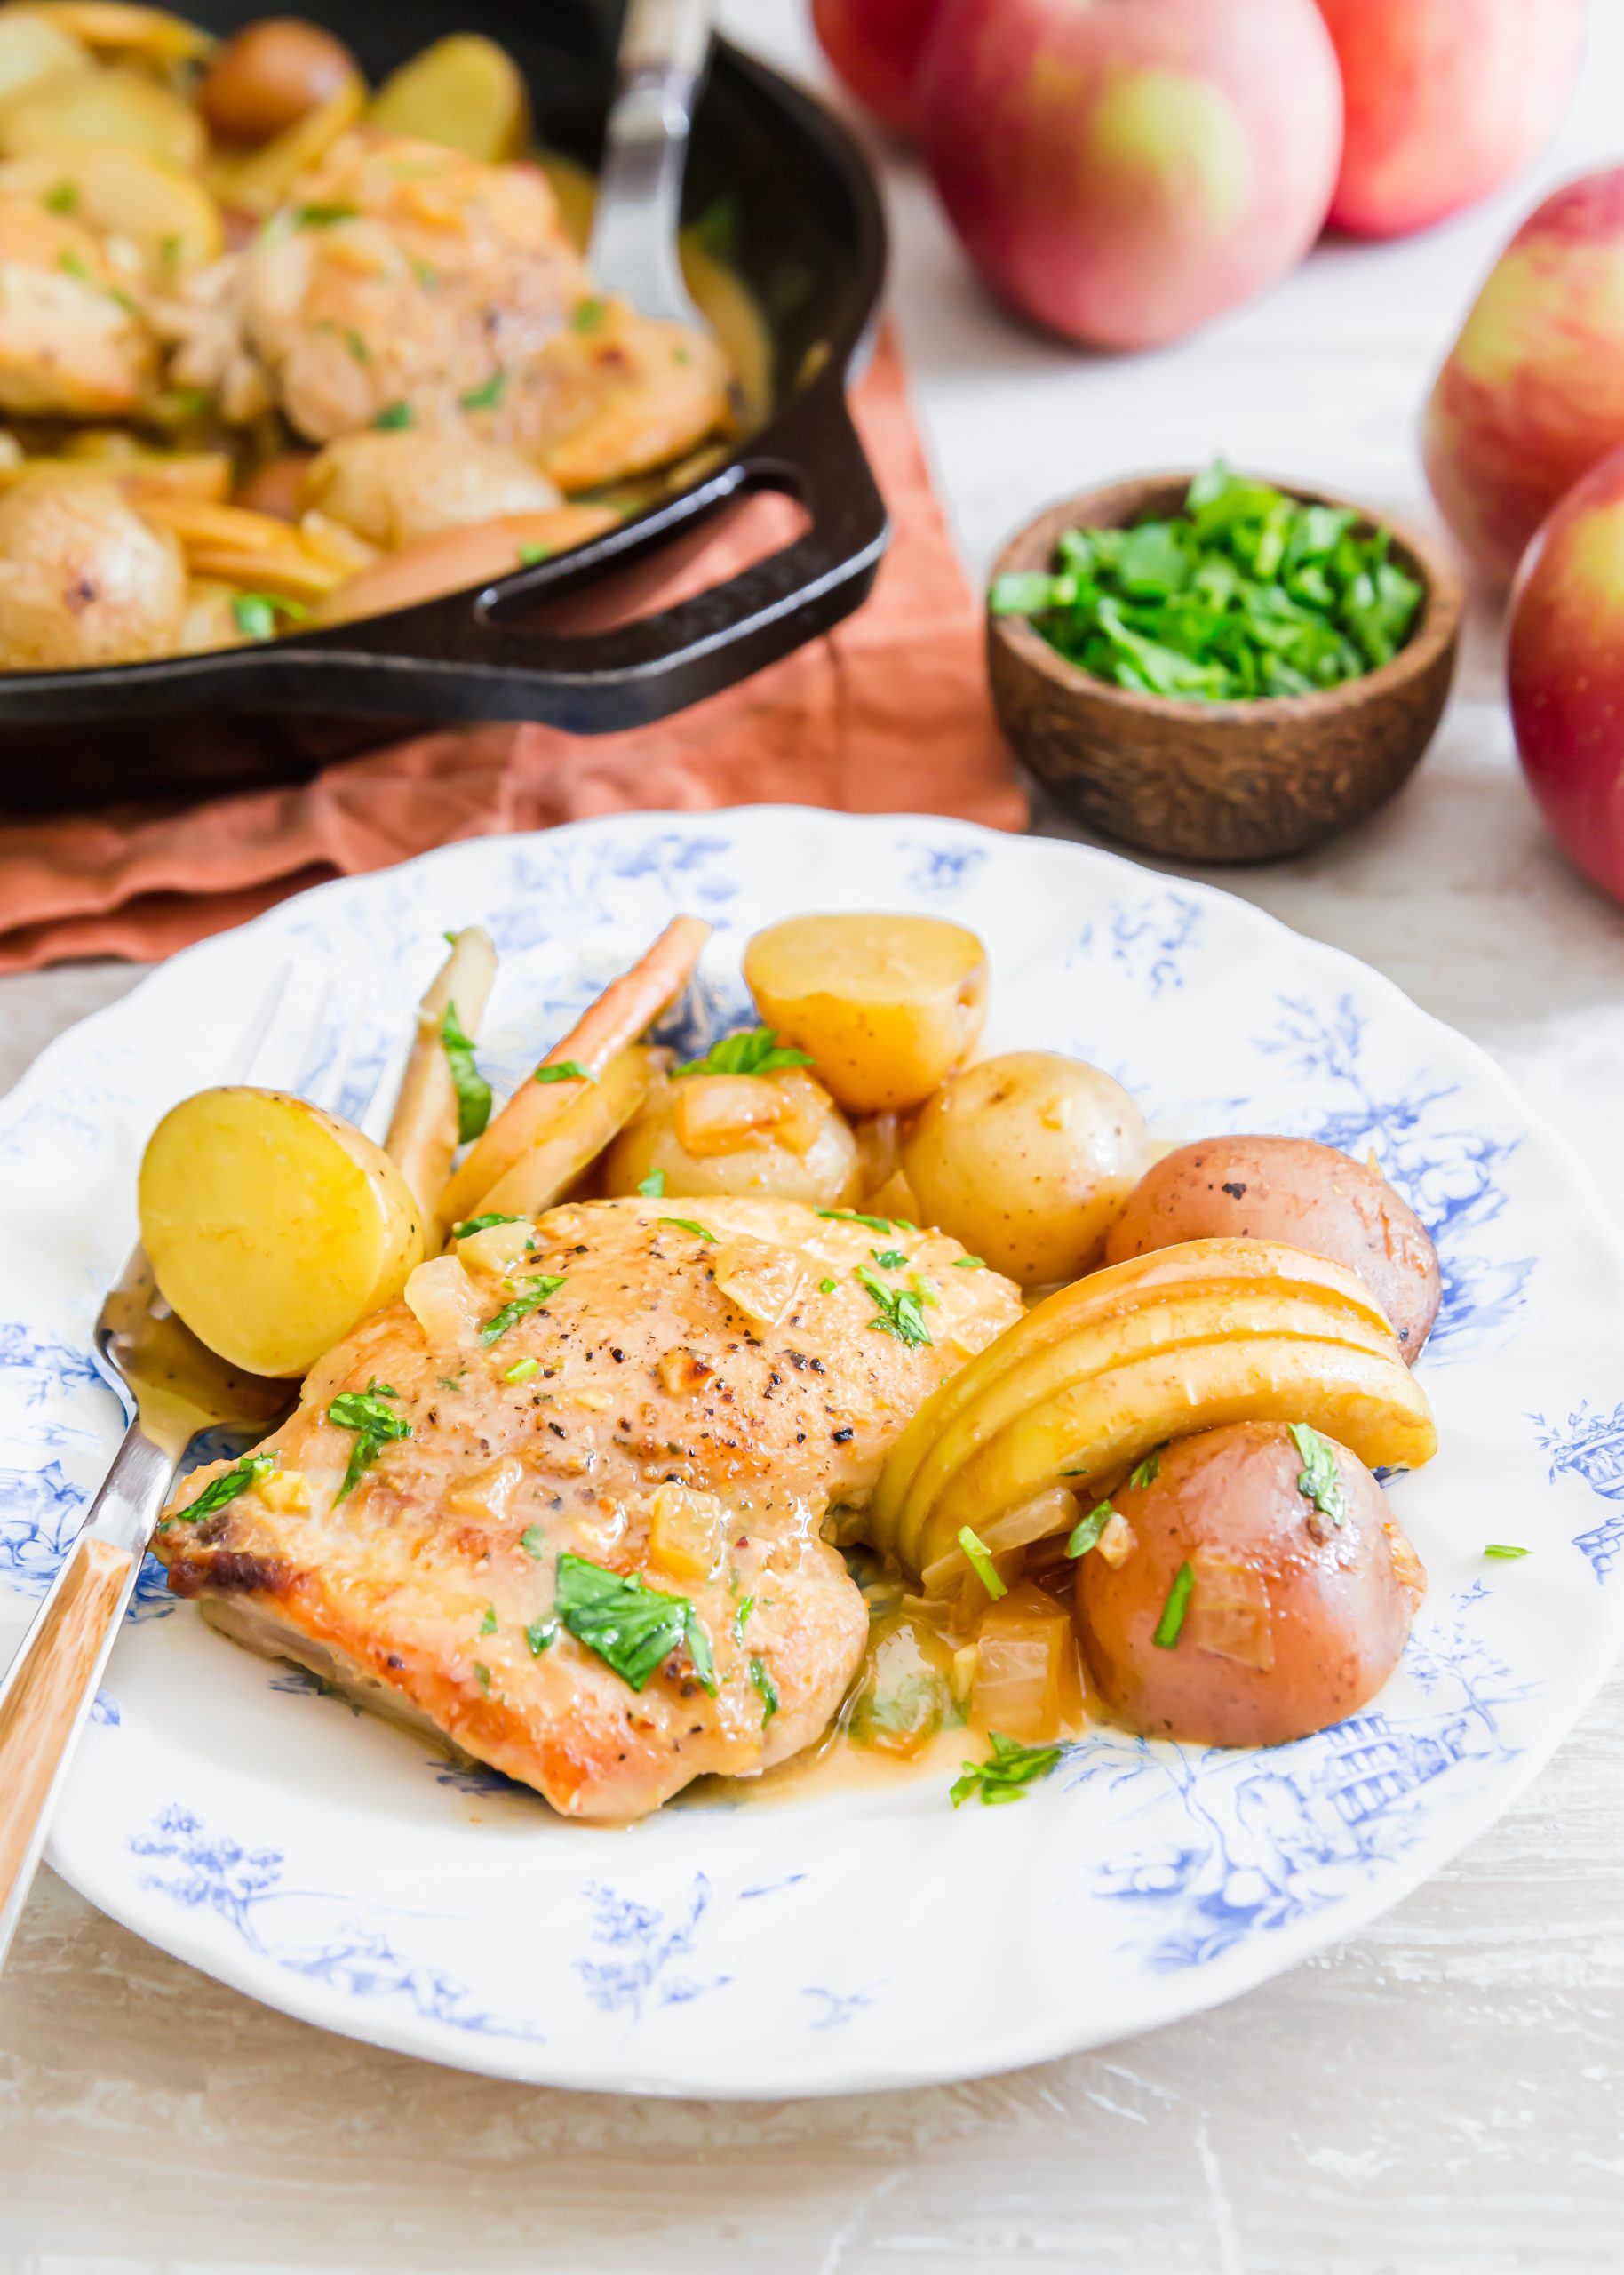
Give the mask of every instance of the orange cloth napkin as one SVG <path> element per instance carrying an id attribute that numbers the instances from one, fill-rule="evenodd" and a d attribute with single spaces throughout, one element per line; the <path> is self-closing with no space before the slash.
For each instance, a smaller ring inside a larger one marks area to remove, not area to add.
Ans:
<path id="1" fill-rule="evenodd" d="M 957 564 L 909 405 L 901 359 L 888 334 L 854 398 L 854 413 L 894 520 L 894 538 L 871 599 L 840 627 L 755 676 L 673 718 L 627 732 L 582 739 L 539 724 L 498 724 L 430 733 L 326 770 L 300 786 L 240 794 L 179 812 L 123 809 L 0 827 L 0 971 L 18 971 L 77 956 L 155 960 L 330 876 L 378 869 L 444 842 L 637 808 L 696 810 L 776 800 L 857 811 L 937 810 L 1015 830 L 1027 813 L 991 713 L 983 669 L 980 610 Z M 655 597 L 660 602 L 716 583 L 784 536 L 785 501 L 763 498 L 714 535 Z"/>

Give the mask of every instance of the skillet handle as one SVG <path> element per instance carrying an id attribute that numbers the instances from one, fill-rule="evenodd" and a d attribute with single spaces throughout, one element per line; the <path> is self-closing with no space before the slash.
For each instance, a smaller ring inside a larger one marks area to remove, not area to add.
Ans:
<path id="1" fill-rule="evenodd" d="M 788 653 L 848 615 L 866 596 L 890 534 L 887 510 L 849 415 L 839 374 L 832 371 L 812 386 L 768 437 L 763 455 L 744 457 L 742 476 L 729 494 L 753 488 L 783 490 L 800 499 L 810 524 L 796 540 L 715 587 L 638 621 L 598 632 L 552 632 L 512 622 L 508 611 L 571 587 L 568 563 L 550 579 L 543 564 L 518 593 L 483 598 L 464 615 L 457 640 L 458 662 L 477 670 L 499 706 L 482 715 L 541 719 L 578 734 L 614 731 L 661 719 L 721 690 Z"/>

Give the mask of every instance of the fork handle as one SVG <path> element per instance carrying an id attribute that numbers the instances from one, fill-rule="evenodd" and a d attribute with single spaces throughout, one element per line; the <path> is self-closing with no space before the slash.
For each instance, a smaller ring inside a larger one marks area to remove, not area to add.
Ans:
<path id="1" fill-rule="evenodd" d="M 150 1532 L 174 1473 L 175 1461 L 145 1436 L 138 1424 L 132 1424 L 84 1523 L 0 1683 L 0 1965 L 4 1960 L 28 1895 L 66 1770 L 131 1594 Z"/>

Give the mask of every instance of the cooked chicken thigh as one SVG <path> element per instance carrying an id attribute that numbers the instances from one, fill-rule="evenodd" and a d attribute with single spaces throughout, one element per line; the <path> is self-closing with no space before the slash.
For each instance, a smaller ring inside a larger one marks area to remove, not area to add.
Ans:
<path id="1" fill-rule="evenodd" d="M 868 1627 L 864 1600 L 821 1529 L 826 1511 L 862 1504 L 895 1437 L 930 1390 L 1020 1315 L 1018 1292 L 991 1270 L 958 1271 L 959 1244 L 933 1232 L 898 1234 L 906 1262 L 880 1264 L 872 1228 L 785 1201 L 587 1201 L 477 1233 L 414 1274 L 404 1298 L 359 1328 L 312 1371 L 296 1414 L 266 1442 L 246 1489 L 195 1520 L 187 1514 L 229 1464 L 193 1473 L 166 1515 L 155 1544 L 177 1592 L 207 1599 L 215 1621 L 257 1648 L 291 1656 L 535 1787 L 566 1815 L 625 1819 L 649 1811 L 705 1771 L 751 1776 L 806 1746 L 826 1727 L 861 1660 Z"/>

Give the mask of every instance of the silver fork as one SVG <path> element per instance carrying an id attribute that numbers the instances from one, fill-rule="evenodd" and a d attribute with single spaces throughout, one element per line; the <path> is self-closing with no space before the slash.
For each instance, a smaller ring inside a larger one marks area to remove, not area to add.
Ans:
<path id="1" fill-rule="evenodd" d="M 55 1803 L 162 1507 L 189 1449 L 202 1431 L 226 1428 L 261 1436 L 290 1410 L 297 1386 L 235 1370 L 201 1345 L 163 1303 L 139 1246 L 101 1306 L 93 1337 L 96 1363 L 131 1417 L 125 1436 L 57 1576 L 0 1681 L 0 1966 L 4 1960 L 37 1865 Z M 235 1053 L 222 1080 L 296 1081 L 330 1006 L 330 990 L 324 991 L 292 1034 L 276 1033 L 294 974 L 284 966 Z M 343 1093 L 360 1010 L 319 1083 L 313 1086 L 312 1103 L 336 1103 Z"/>
<path id="2" fill-rule="evenodd" d="M 620 46 L 618 89 L 610 115 L 586 261 L 597 289 L 625 299 L 642 316 L 673 320 L 702 332 L 710 328 L 687 291 L 679 258 L 680 206 L 689 131 L 710 44 L 712 0 L 628 0 Z"/>

